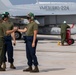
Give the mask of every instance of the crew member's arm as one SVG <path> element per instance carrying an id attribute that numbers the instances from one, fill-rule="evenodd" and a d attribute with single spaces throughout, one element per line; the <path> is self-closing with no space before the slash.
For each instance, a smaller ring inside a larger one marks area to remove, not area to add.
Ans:
<path id="1" fill-rule="evenodd" d="M 35 42 L 37 38 L 37 36 L 38 30 L 34 30 L 34 34 L 33 38 L 32 47 L 35 47 Z"/>
<path id="2" fill-rule="evenodd" d="M 71 24 L 73 25 L 69 28 L 73 28 L 74 26 L 74 24 Z"/>
<path id="3" fill-rule="evenodd" d="M 7 35 L 12 33 L 18 30 L 17 26 L 16 28 L 15 26 L 12 30 L 6 30 L 6 33 Z"/>
<path id="4" fill-rule="evenodd" d="M 70 28 L 69 24 L 68 26 L 67 24 L 67 28 Z"/>
<path id="5" fill-rule="evenodd" d="M 37 38 L 38 29 L 38 25 L 36 23 L 34 26 L 34 33 L 33 38 L 32 47 L 35 47 L 35 43 Z"/>
<path id="6" fill-rule="evenodd" d="M 15 31 L 13 30 L 7 30 L 6 33 L 7 35 L 12 33 L 13 32 Z"/>
<path id="7" fill-rule="evenodd" d="M 16 44 L 15 32 L 12 32 L 11 34 L 13 41 L 13 45 L 17 45 Z"/>
<path id="8" fill-rule="evenodd" d="M 26 32 L 27 30 L 27 28 L 23 28 L 25 29 L 18 29 L 19 32 Z"/>

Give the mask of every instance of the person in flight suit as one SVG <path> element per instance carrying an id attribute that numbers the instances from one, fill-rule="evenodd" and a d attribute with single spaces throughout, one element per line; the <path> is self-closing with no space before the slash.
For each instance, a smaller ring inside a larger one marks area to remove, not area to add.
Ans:
<path id="1" fill-rule="evenodd" d="M 12 33 L 5 36 L 4 39 L 5 43 L 4 54 L 3 67 L 5 70 L 6 66 L 7 57 L 6 59 L 6 53 L 7 51 L 8 61 L 10 64 L 10 68 L 12 69 L 16 69 L 16 68 L 13 63 L 14 62 L 13 55 L 13 51 L 12 40 L 13 38 L 14 43 L 13 43 L 15 46 L 16 42 L 15 37 L 15 33 L 13 32 Z M 3 22 L 2 23 L 6 28 L 6 30 L 13 31 L 14 26 L 13 28 L 13 23 L 9 21 L 9 13 L 7 12 L 5 12 L 2 14 L 3 18 L 2 16 Z"/>
<path id="2" fill-rule="evenodd" d="M 36 52 L 37 40 L 38 42 L 37 37 L 38 29 L 38 25 L 34 20 L 34 14 L 33 13 L 29 13 L 27 17 L 27 18 L 29 22 L 29 24 L 23 29 L 18 29 L 18 31 L 22 32 L 26 32 L 25 36 L 26 35 L 24 38 L 24 39 L 26 42 L 26 55 L 28 62 L 27 63 L 29 67 L 28 68 L 23 70 L 25 72 L 29 71 L 30 72 L 39 72 L 38 65 L 38 61 L 36 56 Z M 35 66 L 33 70 L 32 68 L 32 64 L 33 65 Z"/>
<path id="3" fill-rule="evenodd" d="M 64 43 L 66 39 L 66 32 L 67 28 L 70 28 L 69 24 L 68 26 L 65 20 L 62 25 L 61 23 L 60 29 L 61 27 L 61 45 L 64 46 Z"/>

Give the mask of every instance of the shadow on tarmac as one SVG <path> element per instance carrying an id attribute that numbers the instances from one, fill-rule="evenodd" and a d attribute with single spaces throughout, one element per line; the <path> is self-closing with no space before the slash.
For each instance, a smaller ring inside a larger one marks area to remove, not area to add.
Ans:
<path id="1" fill-rule="evenodd" d="M 65 68 L 54 68 L 52 69 L 47 69 L 41 70 L 41 72 L 45 72 L 52 71 L 63 70 L 65 70 Z"/>
<path id="2" fill-rule="evenodd" d="M 16 70 L 23 70 L 25 66 L 25 68 L 26 68 L 25 64 L 24 66 L 16 66 Z"/>

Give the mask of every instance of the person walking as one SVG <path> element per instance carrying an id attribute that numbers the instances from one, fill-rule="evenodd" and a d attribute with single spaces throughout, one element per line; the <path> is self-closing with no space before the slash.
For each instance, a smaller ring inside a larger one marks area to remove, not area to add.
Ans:
<path id="1" fill-rule="evenodd" d="M 66 22 L 65 20 L 62 25 L 61 23 L 60 29 L 61 27 L 61 45 L 64 46 L 64 43 L 66 39 L 66 32 L 67 28 L 71 28 L 70 27 Z"/>
<path id="2" fill-rule="evenodd" d="M 13 52 L 12 40 L 13 38 L 14 43 L 13 41 L 14 46 L 16 44 L 15 35 L 14 31 L 13 30 L 14 26 L 13 28 L 13 23 L 9 21 L 9 13 L 8 12 L 4 12 L 2 15 L 3 22 L 1 23 L 5 26 L 6 30 L 11 31 L 10 34 L 9 34 L 5 36 L 4 37 L 5 46 L 4 51 L 4 57 L 3 64 L 3 68 L 6 69 L 6 63 L 7 59 L 6 54 L 6 52 L 8 57 L 8 61 L 10 64 L 10 68 L 12 69 L 16 69 L 16 68 L 13 63 L 14 63 Z"/>
<path id="3" fill-rule="evenodd" d="M 34 20 L 35 17 L 33 13 L 29 13 L 27 16 L 27 18 L 29 22 L 29 24 L 23 29 L 18 29 L 18 31 L 22 32 L 26 32 L 25 36 L 26 35 L 24 38 L 24 39 L 26 42 L 26 55 L 28 62 L 27 61 L 28 66 L 29 67 L 23 70 L 25 72 L 29 71 L 30 72 L 39 72 L 38 63 L 38 62 L 36 54 L 36 50 L 37 42 L 39 40 L 37 40 L 38 26 L 36 22 Z M 31 68 L 34 67 L 32 65 L 36 66 L 33 68 L 35 69 Z"/>

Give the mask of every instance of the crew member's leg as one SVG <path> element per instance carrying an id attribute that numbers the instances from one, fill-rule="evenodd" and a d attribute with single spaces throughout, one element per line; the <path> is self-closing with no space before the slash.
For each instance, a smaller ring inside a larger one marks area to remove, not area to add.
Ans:
<path id="1" fill-rule="evenodd" d="M 4 71 L 6 70 L 1 67 L 4 57 L 4 48 L 3 50 L 4 46 L 3 38 L 0 38 L 0 71 Z"/>
<path id="2" fill-rule="evenodd" d="M 28 41 L 28 45 L 30 52 L 31 57 L 32 59 L 32 63 L 33 63 L 35 67 L 33 71 L 32 69 L 32 72 L 39 72 L 38 65 L 38 63 L 36 55 L 36 49 L 37 41 L 36 39 L 35 46 L 36 47 L 32 47 L 32 45 L 33 37 L 29 37 L 30 40 Z"/>
<path id="3" fill-rule="evenodd" d="M 13 50 L 12 41 L 10 40 L 9 42 L 8 40 L 7 49 L 8 61 L 10 64 L 10 68 L 15 69 L 16 69 L 16 68 L 13 63 L 14 62 L 13 55 Z"/>
<path id="4" fill-rule="evenodd" d="M 27 63 L 29 67 L 28 68 L 23 70 L 24 71 L 31 71 L 32 69 L 32 59 L 30 54 L 29 45 L 28 47 L 29 42 L 28 41 L 28 37 L 24 37 L 24 39 L 26 42 L 26 51 Z"/>
<path id="5" fill-rule="evenodd" d="M 13 48 L 11 38 L 11 36 L 6 36 L 5 39 L 5 52 L 4 57 L 5 59 L 4 60 L 3 67 L 6 68 L 6 62 L 5 64 L 6 60 L 6 53 L 7 51 L 8 61 L 10 64 L 10 68 L 15 69 L 16 68 L 13 63 L 14 62 L 13 55 Z"/>
<path id="6" fill-rule="evenodd" d="M 62 35 L 61 39 L 62 37 L 61 42 L 63 46 L 66 38 L 66 33 L 62 33 L 61 37 Z"/>

